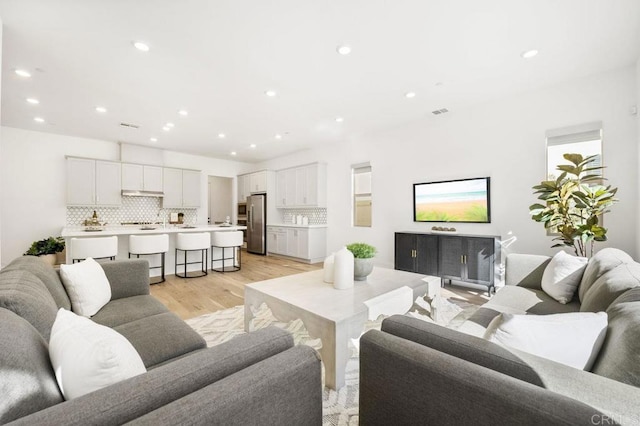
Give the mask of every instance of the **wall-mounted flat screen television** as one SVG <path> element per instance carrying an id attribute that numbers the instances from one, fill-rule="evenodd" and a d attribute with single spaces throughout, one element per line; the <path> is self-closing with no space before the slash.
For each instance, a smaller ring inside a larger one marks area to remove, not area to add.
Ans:
<path id="1" fill-rule="evenodd" d="M 423 183 L 414 184 L 413 190 L 414 222 L 445 222 L 490 223 L 490 177 L 477 178 Z"/>

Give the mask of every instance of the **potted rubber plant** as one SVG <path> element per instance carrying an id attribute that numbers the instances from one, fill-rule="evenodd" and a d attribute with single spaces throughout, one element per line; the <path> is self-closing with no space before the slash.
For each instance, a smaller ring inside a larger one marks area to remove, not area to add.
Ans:
<path id="1" fill-rule="evenodd" d="M 354 280 L 359 281 L 366 280 L 366 277 L 373 271 L 373 262 L 372 260 L 376 253 L 376 248 L 366 243 L 354 243 L 347 245 L 347 249 L 354 255 Z"/>
<path id="2" fill-rule="evenodd" d="M 34 241 L 28 250 L 23 255 L 39 256 L 46 262 L 52 265 L 55 265 L 57 258 L 57 253 L 62 252 L 65 248 L 65 240 L 61 237 L 48 237 L 48 238 L 36 241 Z"/>
<path id="3" fill-rule="evenodd" d="M 552 247 L 571 247 L 577 256 L 586 257 L 593 254 L 595 242 L 607 240 L 607 229 L 601 225 L 602 214 L 609 212 L 608 208 L 618 201 L 615 197 L 618 188 L 602 185 L 603 179 L 601 172 L 604 167 L 594 165 L 597 155 L 584 157 L 579 154 L 570 153 L 562 156 L 572 164 L 561 164 L 556 169 L 562 172 L 556 180 L 544 181 L 533 187 L 535 193 L 542 202 L 531 205 L 529 209 L 534 221 L 542 223 L 547 230 L 556 235 L 552 240 L 557 242 Z"/>

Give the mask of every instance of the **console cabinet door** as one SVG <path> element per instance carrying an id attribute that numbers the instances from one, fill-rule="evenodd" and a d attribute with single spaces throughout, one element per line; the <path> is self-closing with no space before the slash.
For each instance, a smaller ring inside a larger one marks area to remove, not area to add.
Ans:
<path id="1" fill-rule="evenodd" d="M 472 282 L 484 284 L 489 284 L 493 283 L 493 270 L 495 251 L 494 239 L 488 238 L 465 238 L 466 244 L 465 264 L 466 268 L 466 280 Z"/>
<path id="2" fill-rule="evenodd" d="M 415 272 L 427 275 L 438 276 L 438 236 L 434 235 L 416 235 L 416 251 L 415 264 L 416 262 Z"/>
<path id="3" fill-rule="evenodd" d="M 463 280 L 463 266 L 464 256 L 463 237 L 443 236 L 439 236 L 439 256 L 440 276 L 451 279 Z"/>
<path id="4" fill-rule="evenodd" d="M 395 233 L 395 269 L 411 272 L 415 272 L 415 261 L 416 239 L 416 234 L 400 233 Z"/>

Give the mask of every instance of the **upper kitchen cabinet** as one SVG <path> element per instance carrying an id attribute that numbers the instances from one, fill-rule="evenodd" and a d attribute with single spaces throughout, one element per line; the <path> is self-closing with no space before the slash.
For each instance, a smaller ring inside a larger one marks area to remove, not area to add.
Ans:
<path id="1" fill-rule="evenodd" d="M 246 198 L 253 193 L 270 193 L 273 189 L 274 171 L 263 170 L 261 171 L 237 176 L 238 203 L 246 202 Z"/>
<path id="2" fill-rule="evenodd" d="M 249 175 L 250 189 L 250 193 L 263 192 L 267 192 L 267 170 L 264 171 L 256 172 Z"/>
<path id="3" fill-rule="evenodd" d="M 307 165 L 277 171 L 277 196 L 276 200 L 278 208 L 322 207 L 326 207 L 326 164 L 315 163 Z"/>
<path id="4" fill-rule="evenodd" d="M 186 170 L 170 168 L 163 168 L 164 191 L 163 208 L 178 208 L 185 207 L 194 208 L 200 206 L 200 201 L 201 175 L 200 171 Z"/>
<path id="5" fill-rule="evenodd" d="M 146 191 L 163 192 L 163 168 L 158 166 L 151 166 L 135 164 L 122 163 L 122 190 Z"/>
<path id="6" fill-rule="evenodd" d="M 119 206 L 121 202 L 121 166 L 119 162 L 114 162 L 72 157 L 67 157 L 66 161 L 67 167 L 67 205 L 74 206 Z"/>

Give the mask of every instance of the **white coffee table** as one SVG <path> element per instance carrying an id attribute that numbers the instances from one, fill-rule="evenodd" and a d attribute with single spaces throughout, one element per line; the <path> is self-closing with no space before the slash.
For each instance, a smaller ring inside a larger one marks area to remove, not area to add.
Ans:
<path id="1" fill-rule="evenodd" d="M 319 270 L 253 283 L 245 287 L 245 331 L 253 330 L 253 320 L 259 307 L 265 303 L 279 321 L 291 321 L 295 319 L 301 319 L 311 337 L 321 339 L 322 345 L 320 352 L 325 368 L 325 385 L 336 390 L 344 385 L 346 364 L 349 358 L 348 342 L 350 338 L 356 338 L 360 336 L 370 315 L 390 315 L 408 312 L 416 298 L 426 293 L 430 282 L 440 282 L 440 278 L 390 269 L 376 267 L 366 281 L 356 282 L 353 288 L 345 290 L 335 290 L 332 284 L 323 283 L 323 271 Z"/>

